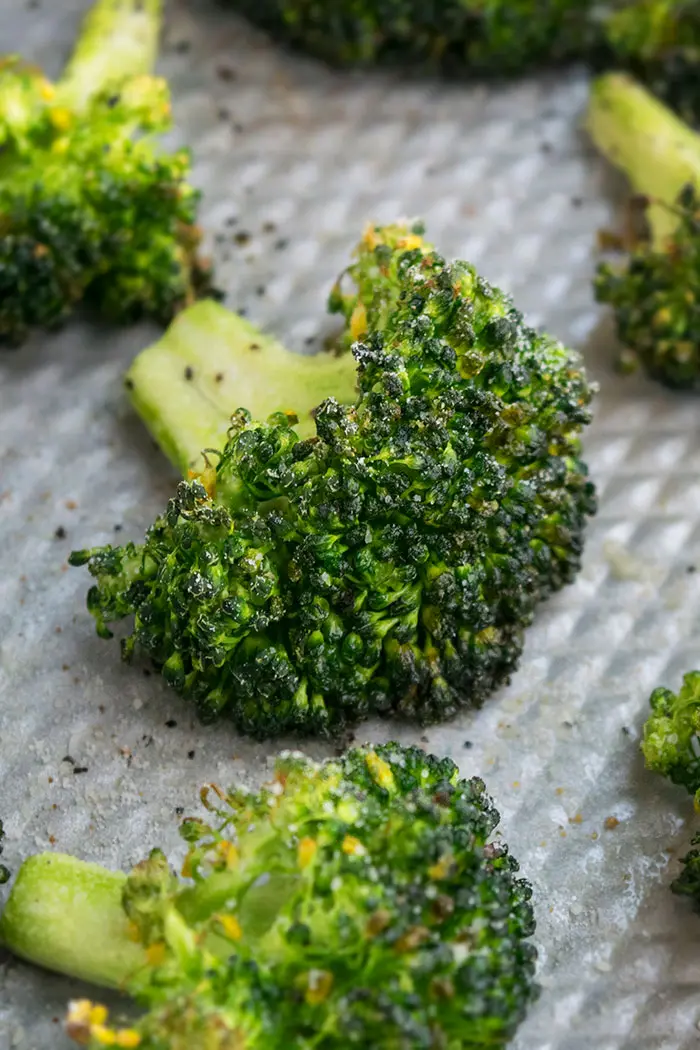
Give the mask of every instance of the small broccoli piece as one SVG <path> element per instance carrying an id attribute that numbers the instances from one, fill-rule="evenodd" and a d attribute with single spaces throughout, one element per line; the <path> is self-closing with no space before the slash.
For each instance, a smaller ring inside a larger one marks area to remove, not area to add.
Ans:
<path id="1" fill-rule="evenodd" d="M 422 0 L 338 0 L 330 5 L 307 0 L 233 0 L 232 6 L 273 35 L 324 60 L 341 65 L 401 64 L 423 66 L 464 73 L 492 73 L 501 76 L 580 55 L 588 26 L 588 7 L 579 0 L 553 0 L 545 5 L 538 0 L 498 0 L 484 4 L 483 0 L 447 0 L 437 5 L 428 5 Z"/>
<path id="2" fill-rule="evenodd" d="M 656 688 L 650 698 L 652 713 L 645 725 L 642 746 L 647 768 L 666 776 L 674 783 L 684 786 L 691 793 L 697 794 L 700 790 L 700 671 L 693 671 L 684 675 L 682 687 L 677 694 L 664 687 Z"/>
<path id="3" fill-rule="evenodd" d="M 0 863 L 0 886 L 9 880 L 10 873 L 6 866 Z M 5 836 L 2 820 L 0 822 L 0 855 L 2 855 L 3 849 L 2 842 Z"/>
<path id="4" fill-rule="evenodd" d="M 610 75 L 600 78 L 594 86 L 588 116 L 588 130 L 600 151 L 627 175 L 634 190 L 648 200 L 647 217 L 651 234 L 632 250 L 626 266 L 600 265 L 595 282 L 597 300 L 613 306 L 619 338 L 626 351 L 624 361 L 641 363 L 651 376 L 675 388 L 699 388 L 700 380 L 700 137 L 626 75 Z"/>
<path id="5" fill-rule="evenodd" d="M 102 637 L 109 637 L 109 624 L 134 614 L 134 630 L 122 649 L 127 659 L 136 648 L 151 656 L 172 686 L 194 702 L 205 720 L 227 713 L 242 731 L 265 737 L 289 731 L 326 732 L 357 721 L 371 712 L 426 722 L 449 718 L 461 707 L 479 704 L 514 670 L 538 602 L 574 579 L 580 564 L 585 522 L 594 509 L 594 492 L 580 455 L 579 434 L 589 419 L 592 393 L 578 356 L 559 343 L 528 328 L 508 297 L 485 282 L 467 262 L 448 263 L 424 242 L 419 226 L 369 227 L 348 274 L 355 290 L 332 292 L 331 309 L 345 313 L 360 390 L 350 405 L 329 396 L 315 411 L 313 437 L 302 437 L 295 429 L 296 416 L 280 411 L 257 423 L 259 403 L 269 410 L 268 370 L 252 354 L 245 389 L 253 399 L 230 420 L 229 440 L 199 477 L 183 483 L 142 544 L 73 552 L 71 564 L 88 564 L 95 581 L 87 600 Z M 203 438 L 202 397 L 194 395 L 188 407 L 181 355 L 166 356 L 160 348 L 157 367 L 136 366 L 150 388 L 147 422 L 177 462 L 189 461 L 191 437 Z M 296 390 L 312 364 L 279 353 L 274 390 Z M 188 348 L 191 373 L 206 372 L 207 336 L 203 333 Z M 161 410 L 175 374 L 178 411 Z M 220 438 L 221 412 L 215 405 L 213 435 Z"/>
<path id="6" fill-rule="evenodd" d="M 503 1048 L 536 996 L 531 890 L 504 844 L 491 840 L 499 819 L 481 779 L 461 780 L 455 763 L 395 744 L 354 749 L 341 758 L 318 764 L 297 753 L 284 753 L 277 759 L 274 780 L 256 793 L 206 786 L 201 797 L 211 817 L 185 819 L 180 830 L 189 847 L 180 878 L 172 874 L 162 853 L 157 849 L 127 877 L 53 853 L 31 858 L 22 866 L 0 923 L 4 945 L 24 959 L 99 984 L 126 988 L 147 1011 L 125 1030 L 110 1025 L 105 1008 L 85 1001 L 71 1004 L 67 1030 L 79 1043 L 158 1050 L 244 1046 L 250 1050 L 332 1050 L 361 1045 L 397 1050 L 420 1047 Z"/>
<path id="7" fill-rule="evenodd" d="M 170 154 L 157 151 L 154 137 L 170 126 L 170 104 L 166 82 L 148 75 L 154 63 L 161 16 L 161 0 L 99 0 L 89 15 L 63 77 L 53 85 L 40 72 L 11 57 L 0 65 L 0 343 L 19 345 L 32 326 L 54 327 L 66 320 L 80 302 L 112 321 L 129 322 L 145 314 L 166 323 L 182 307 L 210 289 L 209 265 L 197 257 L 200 234 L 195 224 L 198 194 L 187 182 L 190 160 L 186 149 Z"/>

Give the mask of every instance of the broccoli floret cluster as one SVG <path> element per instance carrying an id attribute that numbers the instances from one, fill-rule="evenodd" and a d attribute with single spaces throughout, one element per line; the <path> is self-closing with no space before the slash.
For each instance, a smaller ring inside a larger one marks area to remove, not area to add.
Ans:
<path id="1" fill-rule="evenodd" d="M 315 435 L 302 441 L 294 429 L 295 417 L 280 412 L 263 424 L 238 411 L 216 467 L 181 486 L 142 544 L 74 552 L 72 564 L 88 564 L 96 581 L 87 598 L 101 635 L 109 636 L 109 623 L 134 615 L 134 630 L 123 646 L 127 657 L 137 648 L 151 655 L 168 681 L 208 719 L 227 713 L 243 731 L 264 737 L 292 730 L 326 732 L 373 713 L 397 715 L 424 722 L 447 718 L 462 707 L 479 704 L 513 671 L 522 650 L 523 634 L 541 600 L 573 579 L 580 565 L 585 522 L 594 509 L 594 491 L 580 456 L 579 433 L 590 418 L 591 389 L 578 356 L 551 338 L 529 329 L 507 296 L 484 281 L 467 262 L 448 263 L 423 241 L 421 227 L 368 228 L 349 273 L 354 289 L 333 291 L 331 307 L 346 314 L 360 391 L 352 406 L 328 399 L 315 410 Z"/>
<path id="2" fill-rule="evenodd" d="M 170 154 L 159 152 L 153 138 L 170 126 L 170 102 L 166 82 L 141 70 L 154 60 L 153 26 L 159 27 L 160 1 L 144 4 L 131 0 L 101 1 L 92 12 L 63 79 L 54 84 L 16 59 L 7 59 L 0 70 L 0 342 L 19 345 L 32 326 L 56 327 L 81 303 L 112 321 L 129 322 L 145 315 L 166 323 L 183 306 L 210 289 L 210 266 L 196 256 L 201 234 L 195 224 L 198 194 L 187 182 L 190 160 L 186 149 Z"/>
<path id="3" fill-rule="evenodd" d="M 650 698 L 652 713 L 645 724 L 642 747 L 647 768 L 667 776 L 672 782 L 684 786 L 692 795 L 700 792 L 700 670 L 684 674 L 682 687 L 677 694 L 664 687 L 656 688 Z"/>
<path id="4" fill-rule="evenodd" d="M 318 764 L 296 753 L 285 753 L 277 760 L 274 780 L 257 793 L 206 787 L 201 794 L 211 818 L 185 820 L 181 831 L 190 848 L 178 879 L 158 849 L 126 879 L 121 896 L 131 938 L 145 949 L 144 964 L 126 979 L 127 988 L 148 1012 L 127 1030 L 111 1026 L 104 1008 L 84 1001 L 72 1005 L 67 1029 L 82 1045 L 174 1050 L 204 1046 L 216 1050 L 242 1045 L 251 1050 L 333 1050 L 354 1045 L 400 1050 L 411 1048 L 504 1047 L 536 996 L 531 891 L 505 845 L 492 839 L 499 819 L 480 779 L 460 780 L 455 764 L 417 749 L 391 745 L 351 750 L 342 758 Z M 45 961 L 48 946 L 65 943 L 62 931 L 32 922 L 36 945 L 28 944 L 24 904 L 58 892 L 56 868 L 38 858 L 25 863 L 3 918 L 2 937 L 27 957 Z M 80 893 L 61 891 L 66 910 L 56 925 L 74 921 L 89 898 L 93 922 L 98 919 L 95 866 L 85 866 Z M 107 944 L 105 955 L 116 953 L 119 946 Z M 77 944 L 70 965 L 81 955 Z"/>
<path id="5" fill-rule="evenodd" d="M 681 858 L 682 870 L 680 874 L 671 884 L 671 889 L 675 894 L 690 898 L 696 910 L 700 910 L 700 833 L 696 833 L 691 840 L 691 849 Z"/>
<path id="6" fill-rule="evenodd" d="M 687 116 L 698 117 L 700 106 L 696 72 L 700 48 L 700 16 L 694 0 L 609 0 L 603 3 L 586 0 L 450 0 L 437 4 L 427 4 L 422 0 L 337 0 L 332 5 L 310 0 L 231 0 L 232 6 L 276 37 L 334 64 L 370 65 L 380 63 L 437 68 L 450 73 L 502 76 L 580 58 L 599 68 L 624 68 L 642 77 L 656 93 Z"/>

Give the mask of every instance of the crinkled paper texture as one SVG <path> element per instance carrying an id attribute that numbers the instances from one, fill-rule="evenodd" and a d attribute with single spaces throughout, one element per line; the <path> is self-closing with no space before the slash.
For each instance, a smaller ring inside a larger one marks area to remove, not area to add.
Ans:
<path id="1" fill-rule="evenodd" d="M 504 835 L 535 887 L 543 994 L 514 1043 L 517 1050 L 688 1050 L 700 1041 L 700 922 L 667 888 L 691 831 L 691 807 L 682 792 L 644 773 L 637 746 L 650 690 L 661 682 L 676 688 L 682 672 L 696 665 L 700 569 L 700 422 L 695 400 L 663 391 L 644 379 L 616 377 L 611 328 L 591 299 L 597 230 L 615 221 L 617 188 L 579 131 L 588 86 L 584 71 L 527 79 L 499 89 L 334 73 L 281 53 L 225 11 L 195 0 L 170 6 L 161 70 L 173 83 L 177 135 L 194 148 L 196 181 L 205 193 L 201 216 L 229 303 L 276 332 L 293 349 L 306 353 L 326 335 L 325 296 L 367 219 L 423 216 L 431 238 L 445 254 L 465 257 L 512 294 L 531 320 L 583 349 L 602 390 L 585 448 L 601 499 L 578 582 L 543 607 L 529 636 L 521 669 L 482 711 L 425 732 L 384 724 L 363 726 L 357 738 L 399 738 L 454 757 L 465 774 L 483 774 L 502 814 Z M 27 853 L 54 848 L 114 866 L 130 866 L 154 843 L 178 855 L 176 806 L 196 812 L 197 787 L 206 781 L 261 780 L 275 748 L 241 740 L 227 724 L 202 729 L 187 706 L 156 677 L 120 663 L 117 644 L 98 640 L 85 608 L 86 572 L 66 569 L 70 549 L 141 536 L 170 494 L 175 479 L 126 403 L 119 376 L 156 331 L 147 327 L 116 331 L 77 322 L 53 337 L 37 336 L 24 350 L 0 357 L 0 810 L 7 825 L 6 863 L 15 870 Z M 60 1022 L 66 1000 L 87 990 L 5 959 L 0 965 L 0 1048 L 64 1050 Z M 33 6 L 0 0 L 0 50 L 18 50 L 56 74 L 88 0 L 56 0 Z M 316 744 L 312 753 L 325 755 L 333 745 Z"/>

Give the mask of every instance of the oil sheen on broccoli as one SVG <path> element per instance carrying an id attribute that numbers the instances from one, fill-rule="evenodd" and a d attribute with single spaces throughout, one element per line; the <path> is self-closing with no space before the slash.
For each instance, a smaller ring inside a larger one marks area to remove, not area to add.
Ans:
<path id="1" fill-rule="evenodd" d="M 226 713 L 242 731 L 263 737 L 293 730 L 322 734 L 372 714 L 392 714 L 425 723 L 447 718 L 463 707 L 479 704 L 514 671 L 522 650 L 524 630 L 541 600 L 571 581 L 579 570 L 585 522 L 594 509 L 594 491 L 580 456 L 580 431 L 589 422 L 592 392 L 578 356 L 550 337 L 529 328 L 508 297 L 482 279 L 468 262 L 449 263 L 424 241 L 421 226 L 368 227 L 343 284 L 331 295 L 331 308 L 346 318 L 346 342 L 356 365 L 357 394 L 351 404 L 327 396 L 299 435 L 295 415 L 281 410 L 261 421 L 255 401 L 255 384 L 269 412 L 269 375 L 280 388 L 292 392 L 313 370 L 313 360 L 279 352 L 269 373 L 262 354 L 246 350 L 247 390 L 252 396 L 230 421 L 229 439 L 219 454 L 211 452 L 202 476 L 183 482 L 143 543 L 73 552 L 72 565 L 88 564 L 95 581 L 87 600 L 101 636 L 110 637 L 109 624 L 133 615 L 134 628 L 122 649 L 128 658 L 136 648 L 152 657 L 167 680 L 209 720 Z M 145 417 L 165 448 L 178 450 L 180 429 L 190 435 L 187 410 L 197 413 L 201 441 L 202 404 L 191 381 L 206 370 L 207 330 L 190 331 L 190 365 L 156 347 L 157 367 L 148 369 L 148 350 L 129 375 L 134 398 L 151 406 Z M 158 410 L 172 391 L 179 411 L 165 420 Z M 212 410 L 212 433 L 220 434 L 221 414 Z M 149 382 L 150 400 L 137 388 Z M 173 458 L 187 462 L 184 449 Z"/>
<path id="2" fill-rule="evenodd" d="M 599 150 L 628 177 L 634 191 L 646 198 L 649 235 L 633 248 L 628 261 L 622 265 L 606 263 L 599 268 L 595 284 L 597 300 L 613 307 L 619 339 L 625 349 L 623 362 L 627 367 L 640 363 L 652 377 L 673 388 L 700 389 L 700 137 L 637 83 L 625 75 L 610 74 L 594 84 L 588 118 L 588 129 Z"/>
<path id="3" fill-rule="evenodd" d="M 54 327 L 66 320 L 80 303 L 111 321 L 128 322 L 145 315 L 163 322 L 209 287 L 209 266 L 196 257 L 200 234 L 195 224 L 198 195 L 188 184 L 189 154 L 185 149 L 169 154 L 157 150 L 153 137 L 170 126 L 170 103 L 166 82 L 150 75 L 155 60 L 161 15 L 161 0 L 98 0 L 85 22 L 71 60 L 58 83 L 50 83 L 42 73 L 12 56 L 0 61 L 0 343 L 19 345 L 33 326 Z"/>
<path id="4" fill-rule="evenodd" d="M 143 1017 L 125 1028 L 110 1020 L 104 1007 L 84 1000 L 72 1003 L 66 1029 L 78 1042 L 93 1049 L 107 1045 L 145 1050 L 337 1050 L 351 1046 L 381 1047 L 387 1050 L 483 1050 L 505 1046 L 536 996 L 531 888 L 518 874 L 518 864 L 492 835 L 499 819 L 480 779 L 460 780 L 454 762 L 391 744 L 353 749 L 342 758 L 317 764 L 296 753 L 284 753 L 277 759 L 274 780 L 257 793 L 207 786 L 201 793 L 210 818 L 184 820 L 181 831 L 190 848 L 178 878 L 157 849 L 127 877 L 53 852 L 28 859 L 20 871 L 0 924 L 0 935 L 8 948 L 29 961 L 96 983 L 126 988 L 144 1008 Z"/>

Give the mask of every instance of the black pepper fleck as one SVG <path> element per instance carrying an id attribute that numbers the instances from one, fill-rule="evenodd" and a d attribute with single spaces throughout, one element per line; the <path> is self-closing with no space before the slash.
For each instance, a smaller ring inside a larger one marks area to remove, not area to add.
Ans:
<path id="1" fill-rule="evenodd" d="M 247 245 L 251 241 L 251 236 L 248 232 L 244 231 L 240 231 L 235 235 L 234 239 L 237 244 L 241 246 Z"/>
<path id="2" fill-rule="evenodd" d="M 231 66 L 218 66 L 217 73 L 218 77 L 225 82 L 229 82 L 235 80 L 237 76 L 236 72 Z"/>
<path id="3" fill-rule="evenodd" d="M 113 527 L 114 532 L 119 532 L 123 530 L 123 525 L 120 523 L 116 523 Z"/>
<path id="4" fill-rule="evenodd" d="M 72 765 L 75 765 L 75 760 L 69 755 L 65 755 L 61 761 L 66 762 Z"/>
<path id="5" fill-rule="evenodd" d="M 466 749 L 471 749 L 473 746 L 473 742 L 469 740 L 465 740 L 463 743 L 463 747 Z"/>
<path id="6" fill-rule="evenodd" d="M 178 816 L 182 816 L 184 813 L 184 807 L 180 806 L 176 806 L 178 807 L 175 807 L 175 814 Z"/>
<path id="7" fill-rule="evenodd" d="M 192 750 L 187 753 L 187 755 L 188 759 L 192 760 L 195 756 L 195 752 L 196 751 Z"/>
<path id="8" fill-rule="evenodd" d="M 58 526 L 55 530 L 54 535 L 56 539 L 61 540 L 65 539 L 67 535 L 66 530 L 63 526 Z"/>
<path id="9" fill-rule="evenodd" d="M 224 374 L 220 372 L 215 375 L 215 380 L 218 384 L 222 382 L 224 378 Z"/>
<path id="10" fill-rule="evenodd" d="M 691 574 L 696 573 L 697 569 L 695 565 L 689 565 L 686 569 L 686 574 Z"/>
<path id="11" fill-rule="evenodd" d="M 88 767 L 84 766 L 75 766 L 73 770 L 74 775 L 78 775 L 87 773 L 89 771 Z"/>
<path id="12" fill-rule="evenodd" d="M 175 728 L 177 725 L 177 721 L 174 719 L 169 719 L 165 722 L 165 726 L 168 728 Z"/>
<path id="13" fill-rule="evenodd" d="M 194 371 L 191 366 L 187 365 L 184 370 L 184 378 L 189 381 L 193 379 L 194 375 Z"/>
<path id="14" fill-rule="evenodd" d="M 134 384 L 132 379 L 128 378 L 127 377 L 124 381 L 124 384 L 127 390 L 134 390 Z"/>

